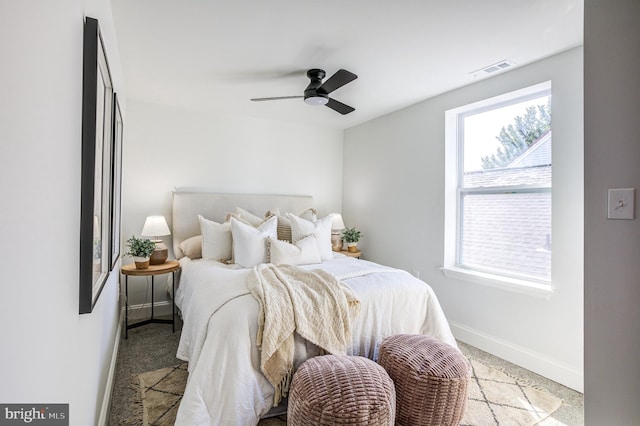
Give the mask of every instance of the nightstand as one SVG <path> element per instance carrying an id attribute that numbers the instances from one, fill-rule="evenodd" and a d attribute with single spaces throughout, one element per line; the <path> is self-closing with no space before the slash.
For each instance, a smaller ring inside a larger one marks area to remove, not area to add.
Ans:
<path id="1" fill-rule="evenodd" d="M 341 250 L 340 253 L 345 255 L 351 257 L 355 258 L 360 259 L 361 253 L 361 251 L 359 250 L 355 252 L 351 252 L 347 250 Z"/>
<path id="2" fill-rule="evenodd" d="M 121 268 L 121 273 L 125 275 L 125 339 L 128 339 L 128 330 L 137 327 L 152 323 L 163 323 L 172 324 L 172 329 L 175 333 L 175 272 L 181 269 L 181 264 L 177 261 L 166 261 L 165 263 L 157 265 L 151 265 L 145 269 L 137 269 L 134 263 L 126 265 Z M 129 276 L 142 276 L 144 277 L 151 276 L 151 318 L 130 325 L 128 322 L 128 280 Z M 172 285 L 173 289 L 172 296 L 172 319 L 159 319 L 154 317 L 154 277 L 157 275 L 166 274 L 172 272 Z"/>

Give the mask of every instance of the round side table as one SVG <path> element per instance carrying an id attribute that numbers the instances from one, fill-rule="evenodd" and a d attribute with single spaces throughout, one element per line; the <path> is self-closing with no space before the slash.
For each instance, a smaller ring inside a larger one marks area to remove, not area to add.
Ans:
<path id="1" fill-rule="evenodd" d="M 143 269 L 137 269 L 135 264 L 129 264 L 122 267 L 121 272 L 125 277 L 125 339 L 128 339 L 128 330 L 148 324 L 153 323 L 163 323 L 172 324 L 172 329 L 175 333 L 175 297 L 172 297 L 172 319 L 160 319 L 154 317 L 154 277 L 157 275 L 172 273 L 172 282 L 173 294 L 175 294 L 175 275 L 176 271 L 180 270 L 181 266 L 179 262 L 174 260 L 169 260 L 162 264 L 155 265 L 151 265 L 147 268 Z M 128 324 L 128 280 L 129 276 L 151 276 L 151 318 L 132 324 Z"/>

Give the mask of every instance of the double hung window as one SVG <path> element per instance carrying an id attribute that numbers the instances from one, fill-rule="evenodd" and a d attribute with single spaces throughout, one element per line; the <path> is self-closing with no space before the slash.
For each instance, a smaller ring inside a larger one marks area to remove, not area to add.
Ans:
<path id="1" fill-rule="evenodd" d="M 529 285 L 550 290 L 552 229 L 551 225 L 552 175 L 551 84 L 548 82 L 451 110 L 446 112 L 447 144 L 445 251 L 445 272 L 452 271 L 503 283 Z"/>

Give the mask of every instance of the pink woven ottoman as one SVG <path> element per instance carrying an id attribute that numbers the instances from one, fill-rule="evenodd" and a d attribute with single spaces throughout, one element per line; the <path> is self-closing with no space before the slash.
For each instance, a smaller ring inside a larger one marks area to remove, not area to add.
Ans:
<path id="1" fill-rule="evenodd" d="M 369 425 L 392 426 L 395 420 L 395 391 L 393 382 L 385 370 L 373 361 L 363 357 L 326 355 L 311 358 L 300 365 L 293 377 L 289 394 L 287 421 L 287 426 L 338 425 L 369 426 Z"/>
<path id="2" fill-rule="evenodd" d="M 388 373 L 395 385 L 397 398 L 396 424 L 405 426 L 430 425 L 445 426 L 459 424 L 466 408 L 471 370 L 469 363 L 459 350 L 437 339 L 421 335 L 398 334 L 388 337 L 381 343 L 378 362 Z"/>

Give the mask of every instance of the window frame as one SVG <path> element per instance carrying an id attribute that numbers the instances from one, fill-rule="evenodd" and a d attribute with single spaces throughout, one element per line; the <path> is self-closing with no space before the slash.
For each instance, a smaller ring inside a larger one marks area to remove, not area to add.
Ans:
<path id="1" fill-rule="evenodd" d="M 493 110 L 540 97 L 552 95 L 551 80 L 538 84 L 451 109 L 445 112 L 445 219 L 444 264 L 441 269 L 445 276 L 540 297 L 548 297 L 553 291 L 552 276 L 547 280 L 483 268 L 470 267 L 461 263 L 463 237 L 463 201 L 465 195 L 482 194 L 527 193 L 553 193 L 553 185 L 525 184 L 484 187 L 464 187 L 464 119 L 469 116 Z"/>

